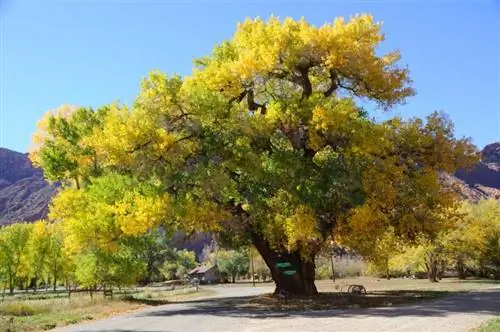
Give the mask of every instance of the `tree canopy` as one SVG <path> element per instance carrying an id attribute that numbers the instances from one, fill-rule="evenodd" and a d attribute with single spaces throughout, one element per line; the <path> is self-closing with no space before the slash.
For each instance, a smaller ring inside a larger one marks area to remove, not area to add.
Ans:
<path id="1" fill-rule="evenodd" d="M 421 233 L 434 234 L 446 223 L 446 212 L 455 202 L 453 193 L 441 184 L 438 175 L 473 164 L 477 159 L 475 149 L 468 139 L 455 139 L 451 120 L 442 113 L 433 113 L 425 119 L 393 117 L 385 121 L 376 121 L 358 104 L 361 100 L 386 112 L 414 94 L 408 69 L 399 64 L 400 56 L 398 50 L 380 55 L 379 46 L 385 37 L 379 24 L 369 15 L 357 15 L 346 21 L 341 18 L 317 28 L 303 20 L 249 19 L 239 24 L 232 38 L 216 46 L 211 54 L 196 61 L 192 75 L 183 78 L 154 71 L 144 81 L 133 105 L 108 105 L 97 111 L 77 108 L 69 112 L 48 115 L 38 135 L 43 137 L 31 155 L 36 164 L 48 171 L 49 178 L 59 180 L 75 179 L 76 188 L 66 188 L 53 202 L 50 215 L 68 225 L 74 246 L 92 241 L 97 247 L 110 249 L 123 237 L 142 234 L 162 224 L 186 230 L 220 231 L 253 243 L 269 267 L 277 288 L 299 294 L 314 294 L 314 257 L 332 233 L 342 241 L 358 244 L 366 240 L 372 243 L 390 227 L 395 236 L 411 240 Z M 295 273 L 285 275 L 275 265 L 281 261 L 288 261 Z"/>

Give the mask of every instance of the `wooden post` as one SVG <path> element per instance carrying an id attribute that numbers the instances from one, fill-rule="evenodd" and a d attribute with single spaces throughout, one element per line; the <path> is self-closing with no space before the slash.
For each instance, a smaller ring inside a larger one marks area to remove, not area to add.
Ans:
<path id="1" fill-rule="evenodd" d="M 332 275 L 332 279 L 334 284 L 335 282 L 335 277 L 334 262 L 334 257 L 333 252 L 332 250 L 331 259 Z"/>
<path id="2" fill-rule="evenodd" d="M 250 252 L 251 266 L 252 282 L 254 288 L 255 286 L 255 281 L 254 264 L 253 253 L 253 249 L 254 248 L 250 247 Z"/>

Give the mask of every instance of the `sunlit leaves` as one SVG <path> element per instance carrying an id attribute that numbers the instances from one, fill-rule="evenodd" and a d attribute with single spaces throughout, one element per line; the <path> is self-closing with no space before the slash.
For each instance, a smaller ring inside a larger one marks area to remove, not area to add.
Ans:
<path id="1" fill-rule="evenodd" d="M 381 24 L 374 22 L 370 15 L 358 15 L 345 22 L 341 17 L 318 28 L 309 24 L 303 19 L 298 21 L 288 18 L 282 21 L 273 16 L 267 21 L 260 19 L 248 19 L 239 24 L 236 32 L 231 40 L 215 47 L 212 58 L 205 58 L 200 61 L 202 69 L 194 75 L 216 89 L 220 89 L 228 96 L 238 95 L 242 89 L 250 85 L 258 85 L 263 80 L 288 77 L 292 78 L 295 72 L 305 68 L 314 74 L 311 80 L 318 83 L 318 90 L 325 90 L 325 84 L 320 84 L 333 71 L 340 84 L 347 91 L 359 96 L 377 100 L 384 107 L 390 107 L 414 92 L 406 84 L 410 82 L 407 70 L 396 65 L 400 57 L 397 51 L 378 57 L 375 50 L 384 37 L 381 31 Z"/>
<path id="2" fill-rule="evenodd" d="M 227 231 L 233 237 L 258 237 L 274 250 L 299 253 L 304 258 L 311 260 L 327 236 L 333 233 L 354 247 L 381 246 L 389 228 L 395 237 L 413 240 L 422 232 L 433 238 L 447 225 L 448 209 L 454 205 L 454 194 L 440 183 L 439 174 L 474 164 L 478 160 L 470 140 L 454 138 L 452 122 L 444 114 L 434 113 L 425 120 L 393 118 L 383 122 L 373 120 L 356 103 L 362 97 L 386 110 L 404 102 L 413 92 L 408 70 L 399 64 L 400 54 L 396 51 L 380 55 L 378 51 L 384 36 L 378 23 L 369 15 L 357 15 L 347 21 L 339 18 L 318 28 L 303 20 L 249 19 L 239 24 L 232 38 L 216 46 L 211 54 L 196 61 L 193 75 L 184 78 L 155 71 L 143 80 L 140 91 L 133 105 L 111 105 L 99 111 L 80 109 L 47 118 L 42 123 L 44 138 L 33 159 L 57 179 L 85 178 L 87 182 L 82 190 L 67 189 L 55 197 L 50 216 L 64 225 L 68 250 L 78 252 L 90 247 L 108 254 L 118 253 L 124 242 L 161 225 L 171 229 L 181 228 L 188 231 Z"/>

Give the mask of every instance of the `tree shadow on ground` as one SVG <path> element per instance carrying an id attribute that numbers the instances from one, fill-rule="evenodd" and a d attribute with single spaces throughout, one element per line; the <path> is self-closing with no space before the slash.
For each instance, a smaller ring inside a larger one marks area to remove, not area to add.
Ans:
<path id="1" fill-rule="evenodd" d="M 369 293 L 366 297 L 358 296 L 340 295 L 335 292 L 336 298 L 332 293 L 324 295 L 323 299 L 337 300 L 337 307 L 331 305 L 323 310 L 314 305 L 310 305 L 306 300 L 300 311 L 283 301 L 276 305 L 264 305 L 260 302 L 254 306 L 254 301 L 260 297 L 247 297 L 217 298 L 202 300 L 186 301 L 181 305 L 172 304 L 160 310 L 153 310 L 140 313 L 136 316 L 149 317 L 165 317 L 179 315 L 206 315 L 263 319 L 270 318 L 299 317 L 352 317 L 369 316 L 373 317 L 380 316 L 384 317 L 417 316 L 445 316 L 452 313 L 500 314 L 500 289 L 465 293 L 442 297 L 450 293 L 434 291 L 390 291 Z M 374 301 L 368 298 L 377 298 Z"/>
<path id="2" fill-rule="evenodd" d="M 144 304 L 150 306 L 158 306 L 173 303 L 167 300 L 155 299 L 137 298 L 130 296 L 125 296 L 117 299 L 131 303 L 138 304 Z"/>
<path id="3" fill-rule="evenodd" d="M 467 279 L 465 280 L 459 280 L 459 283 L 463 283 L 482 284 L 491 284 L 495 285 L 496 284 L 500 285 L 500 280 L 492 279 Z"/>
<path id="4" fill-rule="evenodd" d="M 107 329 L 106 332 L 168 332 L 170 331 L 160 330 L 162 331 L 144 330 L 139 330 L 121 329 Z M 95 330 L 90 330 L 88 331 L 82 330 L 79 332 L 95 332 Z"/>

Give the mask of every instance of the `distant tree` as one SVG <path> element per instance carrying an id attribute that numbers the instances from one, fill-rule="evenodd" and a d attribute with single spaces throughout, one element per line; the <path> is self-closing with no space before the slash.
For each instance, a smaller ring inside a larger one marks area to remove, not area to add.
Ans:
<path id="1" fill-rule="evenodd" d="M 23 260 L 27 253 L 27 245 L 33 226 L 32 224 L 22 223 L 19 223 L 7 226 L 0 229 L 0 270 L 2 274 L 4 274 L 10 293 L 13 294 L 17 276 L 18 276 L 21 268 L 24 263 Z"/>
<path id="2" fill-rule="evenodd" d="M 43 278 L 44 274 L 46 274 L 48 266 L 48 258 L 51 247 L 51 235 L 49 225 L 44 221 L 38 221 L 33 224 L 29 238 L 26 244 L 25 264 L 26 268 L 26 276 L 28 280 L 34 280 L 35 292 Z"/>
<path id="3" fill-rule="evenodd" d="M 475 261 L 480 275 L 487 276 L 492 273 L 496 278 L 500 278 L 500 201 L 493 199 L 479 201 L 477 204 L 466 204 L 464 209 L 466 214 L 464 221 L 464 226 L 461 230 L 461 233 L 455 235 L 452 239 L 459 240 L 451 243 L 455 244 L 455 255 L 460 255 L 470 260 Z"/>
<path id="4" fill-rule="evenodd" d="M 196 257 L 195 252 L 184 249 L 179 251 L 174 251 L 173 259 L 169 261 L 166 261 L 162 269 L 164 275 L 167 279 L 171 279 L 178 278 L 176 279 L 184 278 L 187 273 L 192 269 L 196 267 Z"/>
<path id="5" fill-rule="evenodd" d="M 38 131 L 33 135 L 33 146 L 30 154 L 30 158 L 35 166 L 43 167 L 45 178 L 51 181 L 58 181 L 63 182 L 72 181 L 79 190 L 88 180 L 90 176 L 95 176 L 101 174 L 101 168 L 97 156 L 88 139 L 97 128 L 102 127 L 104 118 L 108 111 L 109 107 L 103 107 L 95 111 L 90 108 L 86 108 L 67 105 L 63 105 L 57 109 L 46 113 L 37 124 Z"/>
<path id="6" fill-rule="evenodd" d="M 271 278 L 271 272 L 269 268 L 260 254 L 256 249 L 252 248 L 249 250 L 254 250 L 253 255 L 254 273 L 258 276 L 260 280 L 265 281 L 270 278 Z"/>
<path id="7" fill-rule="evenodd" d="M 164 276 L 162 272 L 162 268 L 166 262 L 171 261 L 175 259 L 175 251 L 171 248 L 167 239 L 167 234 L 158 230 L 154 230 L 146 234 L 138 237 L 138 246 L 137 250 L 141 260 L 143 260 L 146 264 L 146 271 L 143 282 L 148 283 L 162 280 Z"/>
<path id="8" fill-rule="evenodd" d="M 249 257 L 247 252 L 243 251 L 239 251 L 231 250 L 227 251 L 222 249 L 219 253 L 217 262 L 220 273 L 231 277 L 233 284 L 238 275 L 244 275 L 248 274 L 249 268 Z"/>
<path id="9" fill-rule="evenodd" d="M 55 291 L 58 284 L 59 278 L 63 278 L 65 272 L 65 266 L 68 266 L 69 261 L 65 263 L 65 257 L 63 253 L 64 236 L 62 228 L 60 224 L 52 223 L 48 224 L 49 238 L 49 243 L 47 255 L 47 271 L 48 277 L 52 280 L 53 286 L 53 290 Z"/>
<path id="10" fill-rule="evenodd" d="M 384 274 L 387 279 L 390 279 L 391 275 L 390 268 L 390 259 L 402 251 L 402 240 L 397 236 L 393 227 L 388 227 L 385 232 L 375 239 L 373 243 L 369 243 L 369 241 L 365 241 L 363 245 L 356 248 L 360 250 L 357 252 L 366 258 L 372 265 L 372 269 L 373 269 Z"/>

